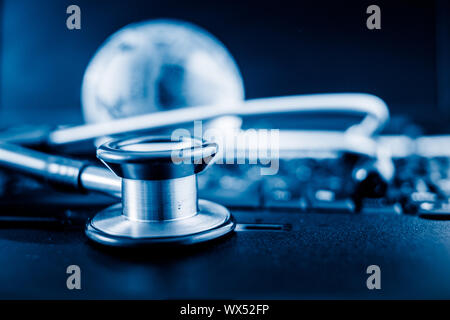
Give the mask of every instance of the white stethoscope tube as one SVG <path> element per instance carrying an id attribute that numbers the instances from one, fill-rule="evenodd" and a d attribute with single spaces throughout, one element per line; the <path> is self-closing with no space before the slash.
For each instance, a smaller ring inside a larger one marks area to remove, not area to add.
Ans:
<path id="1" fill-rule="evenodd" d="M 105 136 L 136 132 L 187 123 L 200 120 L 208 120 L 226 115 L 244 116 L 287 113 L 310 112 L 336 112 L 354 114 L 366 114 L 365 118 L 358 124 L 350 128 L 346 132 L 369 136 L 381 130 L 389 118 L 389 111 L 384 101 L 373 95 L 357 93 L 341 93 L 339 94 L 325 94 L 303 95 L 254 99 L 241 102 L 236 105 L 220 105 L 189 107 L 124 118 L 101 123 L 89 124 L 57 129 L 49 134 L 47 144 L 55 146 L 84 141 Z"/>

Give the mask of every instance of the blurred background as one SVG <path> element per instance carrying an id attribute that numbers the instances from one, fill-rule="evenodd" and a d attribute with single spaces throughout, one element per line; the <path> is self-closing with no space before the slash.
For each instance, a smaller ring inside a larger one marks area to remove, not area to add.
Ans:
<path id="1" fill-rule="evenodd" d="M 180 1 L 169 0 L 135 1 L 66 1 L 0 0 L 1 44 L 0 126 L 20 124 L 74 124 L 83 122 L 81 110 L 80 93 L 83 74 L 91 58 L 103 41 L 114 32 L 129 23 L 154 18 L 174 18 L 194 23 L 214 34 L 230 51 L 240 68 L 244 81 L 246 98 L 326 92 L 365 92 L 377 95 L 386 101 L 394 117 L 387 131 L 399 131 L 409 122 L 417 123 L 426 134 L 448 133 L 450 129 L 450 93 L 449 4 L 445 1 L 346 1 L 265 1 L 210 1 L 202 0 Z M 81 9 L 81 30 L 67 30 L 66 25 L 66 7 L 76 3 Z M 368 30 L 366 26 L 366 8 L 375 3 L 381 8 L 381 30 Z M 305 126 L 316 126 L 310 120 Z"/>

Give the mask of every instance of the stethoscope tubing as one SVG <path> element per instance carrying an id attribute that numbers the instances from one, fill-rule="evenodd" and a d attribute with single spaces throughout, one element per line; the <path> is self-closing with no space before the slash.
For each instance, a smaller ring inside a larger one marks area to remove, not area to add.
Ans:
<path id="1" fill-rule="evenodd" d="M 373 95 L 360 93 L 338 93 L 334 94 L 322 94 L 300 95 L 254 99 L 238 102 L 232 102 L 207 106 L 188 107 L 119 119 L 98 123 L 85 124 L 71 127 L 63 127 L 49 132 L 45 142 L 52 147 L 90 140 L 101 137 L 129 133 L 136 133 L 142 131 L 184 124 L 195 121 L 210 120 L 218 117 L 232 115 L 243 117 L 261 115 L 287 113 L 316 112 L 335 112 L 351 114 L 366 114 L 365 118 L 358 124 L 348 129 L 360 135 L 370 136 L 380 131 L 389 119 L 389 110 L 383 100 Z"/>

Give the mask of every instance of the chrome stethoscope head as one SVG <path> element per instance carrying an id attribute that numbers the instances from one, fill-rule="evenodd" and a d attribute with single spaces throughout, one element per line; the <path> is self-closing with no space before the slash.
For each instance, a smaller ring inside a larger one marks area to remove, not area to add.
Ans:
<path id="1" fill-rule="evenodd" d="M 198 139 L 184 138 L 174 141 L 166 137 L 141 137 L 137 138 L 113 140 L 100 146 L 97 151 L 97 157 L 118 176 L 122 179 L 122 199 L 121 203 L 105 209 L 88 221 L 85 232 L 91 240 L 106 245 L 124 247 L 171 244 L 191 244 L 207 241 L 226 235 L 234 230 L 235 223 L 230 213 L 225 207 L 209 201 L 198 199 L 196 174 L 204 171 L 219 149 L 215 143 L 208 143 Z"/>

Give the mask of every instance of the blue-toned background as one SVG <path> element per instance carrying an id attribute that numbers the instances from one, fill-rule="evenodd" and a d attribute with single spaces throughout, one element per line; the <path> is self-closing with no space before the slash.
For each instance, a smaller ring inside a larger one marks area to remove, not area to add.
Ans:
<path id="1" fill-rule="evenodd" d="M 62 1 L 4 0 L 2 4 L 1 21 L 1 124 L 38 123 L 64 124 L 82 122 L 80 102 L 80 90 L 83 73 L 90 59 L 100 44 L 113 32 L 129 23 L 151 18 L 177 18 L 198 24 L 219 38 L 233 54 L 243 74 L 247 98 L 304 93 L 359 91 L 375 94 L 386 100 L 394 115 L 404 115 L 422 125 L 427 133 L 450 132 L 447 91 L 448 65 L 446 30 L 446 4 L 442 1 L 438 7 L 431 1 L 376 1 L 382 12 L 382 30 L 372 31 L 366 28 L 366 9 L 373 1 L 235 1 L 209 1 L 203 0 L 181 1 L 168 0 L 138 1 Z M 67 17 L 66 9 L 69 4 L 79 4 L 82 15 L 82 29 L 78 31 L 67 30 L 65 23 Z"/>

